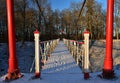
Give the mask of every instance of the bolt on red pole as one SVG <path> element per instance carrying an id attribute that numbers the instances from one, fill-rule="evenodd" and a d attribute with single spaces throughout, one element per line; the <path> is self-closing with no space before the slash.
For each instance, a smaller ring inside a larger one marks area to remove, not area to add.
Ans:
<path id="1" fill-rule="evenodd" d="M 114 77 L 113 62 L 112 53 L 113 39 L 113 27 L 114 13 L 114 0 L 107 0 L 107 11 L 106 26 L 106 54 L 104 60 L 104 64 L 103 71 L 102 76 L 103 74 L 103 78 L 108 78 L 109 79 Z"/>
<path id="2" fill-rule="evenodd" d="M 15 34 L 14 19 L 14 9 L 13 5 L 14 7 L 13 0 L 6 0 L 7 10 L 7 14 L 8 28 L 8 35 L 9 49 L 9 60 L 8 64 L 9 62 L 8 66 L 9 65 L 7 77 L 5 79 L 7 80 L 14 79 L 18 78 L 22 76 L 20 73 L 18 66 L 18 64 L 16 56 L 16 47 Z"/>

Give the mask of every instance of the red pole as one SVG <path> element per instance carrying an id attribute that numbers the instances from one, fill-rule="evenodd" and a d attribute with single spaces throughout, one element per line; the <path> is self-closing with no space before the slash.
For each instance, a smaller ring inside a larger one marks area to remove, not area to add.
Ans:
<path id="1" fill-rule="evenodd" d="M 112 50 L 113 44 L 112 46 L 113 42 L 113 26 L 114 12 L 114 0 L 107 0 L 107 11 L 106 26 L 106 55 L 104 61 L 103 74 L 102 73 L 104 79 L 105 78 L 113 78 L 114 77 L 113 62 L 112 54 Z"/>
<path id="2" fill-rule="evenodd" d="M 18 68 L 18 64 L 16 56 L 16 41 L 15 38 L 16 40 L 15 35 L 14 18 L 14 9 L 13 5 L 14 7 L 13 0 L 6 0 L 7 10 L 7 14 L 8 28 L 8 38 L 9 42 L 8 40 L 9 44 L 9 60 L 8 64 L 9 62 L 8 74 L 6 78 L 4 78 L 10 80 L 11 79 L 15 79 L 21 77 L 21 76 L 20 72 Z"/>

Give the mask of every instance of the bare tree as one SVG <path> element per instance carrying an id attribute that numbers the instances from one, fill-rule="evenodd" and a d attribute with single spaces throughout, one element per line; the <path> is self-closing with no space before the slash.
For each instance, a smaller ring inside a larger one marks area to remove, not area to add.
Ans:
<path id="1" fill-rule="evenodd" d="M 117 39 L 119 39 L 119 33 L 120 27 L 119 29 L 120 25 L 119 23 L 120 21 L 120 15 L 119 17 L 120 13 L 120 0 L 115 0 L 115 15 L 114 13 L 115 17 L 115 34 Z"/>
<path id="2" fill-rule="evenodd" d="M 6 10 L 6 5 L 5 0 L 0 0 L 0 41 L 3 42 L 1 41 L 6 41 L 7 39 L 7 30 L 6 21 L 7 23 L 6 18 L 6 12 L 5 8 Z"/>
<path id="3" fill-rule="evenodd" d="M 21 23 L 20 23 L 22 27 L 21 27 L 22 32 L 21 33 L 22 34 L 22 37 L 21 38 L 23 38 L 21 39 L 22 40 L 22 45 L 24 44 L 24 41 L 25 41 L 26 35 L 27 35 L 25 31 L 26 31 L 26 10 L 28 6 L 28 1 L 27 0 L 15 0 L 15 12 L 17 13 L 15 14 L 15 18 L 18 18 L 19 17 L 21 19 Z M 19 15 L 19 16 L 18 16 Z"/>
<path id="4" fill-rule="evenodd" d="M 94 14 L 93 16 L 94 11 L 93 7 L 94 9 L 95 0 L 87 0 L 86 7 L 86 15 L 87 19 L 86 17 L 87 25 L 86 27 L 88 27 L 86 28 L 90 30 L 91 35 L 90 36 L 92 40 L 93 37 L 93 31 L 92 33 L 93 29 L 93 21 L 94 23 L 93 18 Z"/>

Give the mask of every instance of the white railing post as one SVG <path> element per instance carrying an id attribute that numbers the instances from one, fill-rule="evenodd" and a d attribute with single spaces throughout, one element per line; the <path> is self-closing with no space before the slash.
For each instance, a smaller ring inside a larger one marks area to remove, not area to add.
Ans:
<path id="1" fill-rule="evenodd" d="M 76 63 L 79 64 L 78 60 L 79 58 L 78 59 L 79 53 L 79 42 L 77 42 L 76 52 L 77 50 L 76 57 Z"/>
<path id="2" fill-rule="evenodd" d="M 50 45 L 49 47 L 49 41 L 47 41 L 47 46 L 46 44 L 47 50 L 47 60 L 49 56 L 50 57 L 49 51 L 50 47 L 49 49 Z"/>
<path id="3" fill-rule="evenodd" d="M 84 79 L 88 79 L 89 77 L 89 31 L 86 30 L 84 33 L 84 46 L 85 50 L 84 63 Z"/>
<path id="4" fill-rule="evenodd" d="M 73 41 L 73 57 L 75 60 L 76 52 L 76 41 Z"/>
<path id="5" fill-rule="evenodd" d="M 35 44 L 35 77 L 40 77 L 40 66 L 39 62 L 40 64 L 39 55 L 39 35 L 40 33 L 37 29 L 35 32 L 34 30 L 34 34 L 35 40 L 34 38 Z"/>
<path id="6" fill-rule="evenodd" d="M 51 44 L 50 43 L 51 41 L 48 42 L 49 46 L 49 57 L 51 57 Z"/>

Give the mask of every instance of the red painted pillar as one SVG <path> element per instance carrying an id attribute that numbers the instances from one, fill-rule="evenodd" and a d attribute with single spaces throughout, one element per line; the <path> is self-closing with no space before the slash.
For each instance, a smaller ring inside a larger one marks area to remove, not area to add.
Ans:
<path id="1" fill-rule="evenodd" d="M 108 78 L 109 79 L 114 77 L 113 63 L 112 52 L 112 48 L 113 44 L 112 46 L 113 42 L 113 27 L 114 13 L 114 0 L 107 0 L 107 11 L 106 26 L 106 53 L 104 61 L 103 74 L 102 72 L 103 78 Z"/>
<path id="2" fill-rule="evenodd" d="M 21 77 L 21 76 L 20 72 L 18 68 L 18 64 L 16 56 L 16 45 L 15 34 L 14 19 L 14 9 L 13 5 L 14 7 L 13 0 L 6 0 L 7 10 L 7 14 L 8 28 L 8 38 L 9 42 L 8 40 L 9 44 L 9 60 L 8 64 L 9 62 L 8 74 L 6 78 L 5 77 L 6 80 L 9 79 L 7 80 L 14 79 Z"/>

